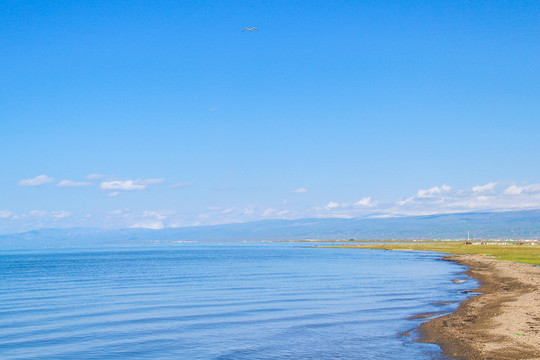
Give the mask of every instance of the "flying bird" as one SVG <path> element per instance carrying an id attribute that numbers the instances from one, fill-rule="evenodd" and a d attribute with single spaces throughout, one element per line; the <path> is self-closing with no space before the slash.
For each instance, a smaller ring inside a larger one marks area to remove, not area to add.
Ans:
<path id="1" fill-rule="evenodd" d="M 259 31 L 256 27 L 248 28 L 247 27 L 243 29 L 243 32 L 247 30 L 250 31 L 255 30 Z"/>

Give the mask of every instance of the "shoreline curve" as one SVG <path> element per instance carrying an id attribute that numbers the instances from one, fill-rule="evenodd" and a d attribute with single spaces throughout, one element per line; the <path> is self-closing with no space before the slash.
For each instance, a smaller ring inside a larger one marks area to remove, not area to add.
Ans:
<path id="1" fill-rule="evenodd" d="M 456 311 L 450 314 L 432 319 L 420 325 L 421 342 L 438 344 L 447 358 L 454 359 L 477 360 L 482 359 L 491 360 L 540 359 L 540 267 L 531 265 L 499 260 L 476 254 L 445 255 L 444 260 L 456 262 L 468 267 L 466 274 L 478 280 L 481 285 L 475 292 L 481 293 L 462 302 Z"/>

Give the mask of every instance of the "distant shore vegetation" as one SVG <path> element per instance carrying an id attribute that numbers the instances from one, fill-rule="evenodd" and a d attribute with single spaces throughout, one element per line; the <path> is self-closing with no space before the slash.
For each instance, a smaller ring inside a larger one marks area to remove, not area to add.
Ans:
<path id="1" fill-rule="evenodd" d="M 510 261 L 534 265 L 540 265 L 540 244 L 536 241 L 430 241 L 424 240 L 414 242 L 410 240 L 393 240 L 393 241 L 365 244 L 367 243 L 355 243 L 343 244 L 329 247 L 343 248 L 366 249 L 399 250 L 406 250 L 429 251 L 454 254 L 480 254 L 502 260 Z"/>

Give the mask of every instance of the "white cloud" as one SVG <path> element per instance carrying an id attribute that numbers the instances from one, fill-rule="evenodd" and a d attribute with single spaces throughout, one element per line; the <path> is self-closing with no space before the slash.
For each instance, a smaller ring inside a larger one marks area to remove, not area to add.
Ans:
<path id="1" fill-rule="evenodd" d="M 411 202 L 414 201 L 415 197 L 416 196 L 412 196 L 412 197 L 407 198 L 403 200 L 400 200 L 396 201 L 396 204 L 401 206 Z"/>
<path id="2" fill-rule="evenodd" d="M 403 200 L 399 200 L 394 202 L 399 206 L 403 206 L 408 204 L 419 203 L 426 203 L 430 201 L 444 202 L 446 200 L 441 195 L 449 193 L 451 191 L 451 187 L 447 185 L 443 185 L 441 186 L 435 186 L 428 189 L 419 189 L 416 194 Z"/>
<path id="3" fill-rule="evenodd" d="M 513 185 L 504 190 L 504 194 L 509 195 L 531 194 L 535 194 L 540 193 L 540 184 L 529 184 L 531 185 L 523 186 L 519 186 Z"/>
<path id="4" fill-rule="evenodd" d="M 44 210 L 33 210 L 28 214 L 33 217 L 38 217 L 43 218 L 47 217 L 56 220 L 68 217 L 72 215 L 72 213 L 71 212 L 62 210 L 63 211 L 53 211 L 49 212 Z"/>
<path id="5" fill-rule="evenodd" d="M 143 217 L 153 217 L 157 219 L 158 220 L 163 220 L 172 215 L 174 215 L 175 212 L 170 210 L 168 211 L 143 211 Z"/>
<path id="6" fill-rule="evenodd" d="M 480 193 L 487 192 L 492 190 L 496 187 L 497 183 L 495 182 L 489 182 L 489 183 L 484 185 L 478 186 L 474 186 L 472 189 L 472 191 L 476 193 Z"/>
<path id="7" fill-rule="evenodd" d="M 12 217 L 14 215 L 11 211 L 5 210 L 0 210 L 0 219 L 6 219 Z"/>
<path id="8" fill-rule="evenodd" d="M 403 200 L 397 200 L 394 204 L 398 206 L 398 209 L 393 209 L 389 211 L 401 213 L 402 214 L 408 214 L 408 212 L 412 212 L 414 214 L 425 214 L 428 209 L 437 208 L 441 209 L 458 200 L 468 192 L 462 190 L 457 192 L 451 192 L 452 188 L 447 185 L 442 185 L 440 186 L 435 186 L 428 189 L 419 189 L 416 194 Z M 471 194 L 470 190 L 467 194 Z"/>
<path id="9" fill-rule="evenodd" d="M 19 186 L 37 186 L 52 182 L 54 181 L 54 178 L 50 177 L 46 175 L 40 175 L 34 178 L 20 180 L 17 184 Z"/>
<path id="10" fill-rule="evenodd" d="M 328 217 L 349 218 L 357 216 L 364 216 L 368 214 L 373 211 L 373 209 L 378 203 L 372 201 L 371 197 L 366 197 L 354 203 L 341 203 L 333 201 L 328 202 L 325 206 L 316 206 L 312 208 L 308 209 L 309 216 L 324 217 Z"/>
<path id="11" fill-rule="evenodd" d="M 508 186 L 504 189 L 498 187 L 496 182 L 490 182 L 485 185 L 475 186 L 471 188 L 456 191 L 452 191 L 449 186 L 436 187 L 426 190 L 421 190 L 415 195 L 395 203 L 395 207 L 389 204 L 382 204 L 376 208 L 381 213 L 386 213 L 404 215 L 434 214 L 441 213 L 464 212 L 473 210 L 492 211 L 499 211 L 540 208 L 540 184 L 532 184 L 520 186 L 512 185 Z"/>
<path id="12" fill-rule="evenodd" d="M 519 187 L 515 185 L 513 185 L 504 190 L 504 194 L 509 195 L 517 195 L 521 194 L 523 190 L 522 187 Z"/>
<path id="13" fill-rule="evenodd" d="M 265 209 L 263 212 L 262 216 L 270 216 L 274 214 L 275 214 L 276 211 L 277 210 L 269 208 L 271 209 Z"/>
<path id="14" fill-rule="evenodd" d="M 65 218 L 71 216 L 71 212 L 65 211 L 54 211 L 50 214 L 56 219 L 60 219 Z"/>
<path id="15" fill-rule="evenodd" d="M 171 223 L 176 224 L 178 219 L 175 216 L 176 212 L 172 210 L 150 210 L 138 211 L 127 208 L 122 209 L 118 209 L 110 211 L 106 213 L 106 219 L 109 224 L 115 224 L 114 227 L 129 228 L 141 228 L 160 229 L 171 225 Z"/>
<path id="16" fill-rule="evenodd" d="M 263 206 L 255 204 L 245 204 L 233 203 L 219 207 L 210 207 L 202 214 L 194 213 L 184 210 L 180 213 L 169 210 L 160 210 L 134 211 L 127 209 L 96 214 L 91 222 L 97 224 L 100 217 L 104 219 L 106 227 L 124 228 L 129 227 L 160 229 L 166 227 L 173 227 L 193 225 L 211 225 L 276 218 L 291 219 L 314 217 L 332 217 L 341 218 L 364 217 L 386 217 L 406 215 L 422 215 L 477 211 L 498 211 L 540 208 L 540 184 L 526 184 L 514 185 L 510 183 L 490 182 L 484 185 L 470 186 L 463 189 L 454 189 L 447 185 L 441 185 L 413 192 L 406 198 L 397 202 L 390 199 L 383 201 L 374 201 L 371 197 L 355 198 L 341 201 L 331 201 L 307 208 L 298 208 L 299 204 L 293 204 L 275 199 L 276 205 Z M 68 211 L 55 211 L 34 210 L 18 217 L 43 227 L 53 226 L 61 221 L 79 226 L 75 223 L 82 220 L 84 215 L 72 214 Z M 153 184 L 163 183 L 163 179 L 129 180 L 103 179 L 99 187 L 106 190 L 105 194 L 113 197 L 125 191 L 144 189 Z M 16 215 L 7 210 L 0 210 L 0 219 L 9 219 L 2 221 L 15 223 Z M 305 192 L 305 188 L 299 188 L 299 193 Z"/>
<path id="17" fill-rule="evenodd" d="M 307 189 L 305 188 L 298 188 L 300 189 L 292 190 L 291 193 L 306 193 L 307 191 Z"/>
<path id="18" fill-rule="evenodd" d="M 155 230 L 159 229 L 163 229 L 164 227 L 163 223 L 160 221 L 145 221 L 141 222 L 131 225 L 130 228 L 138 228 L 155 229 Z"/>
<path id="19" fill-rule="evenodd" d="M 324 207 L 329 210 L 332 209 L 338 208 L 340 205 L 339 203 L 335 202 L 330 202 Z"/>
<path id="20" fill-rule="evenodd" d="M 529 194 L 535 194 L 540 193 L 540 184 L 532 184 L 524 187 L 524 192 L 528 193 Z"/>
<path id="21" fill-rule="evenodd" d="M 117 180 L 118 181 L 105 181 L 100 184 L 100 188 L 104 190 L 116 190 L 114 191 L 121 190 L 125 191 L 140 190 L 145 189 L 146 186 L 142 184 L 136 184 L 134 181 L 130 180 L 121 181 Z"/>
<path id="22" fill-rule="evenodd" d="M 357 206 L 372 207 L 376 205 L 372 200 L 372 198 L 370 197 L 365 197 L 355 203 L 354 205 Z"/>
<path id="23" fill-rule="evenodd" d="M 59 187 L 79 187 L 90 186 L 94 184 L 90 182 L 80 182 L 69 180 L 62 180 L 56 185 Z"/>
<path id="24" fill-rule="evenodd" d="M 436 186 L 426 190 L 422 189 L 418 190 L 418 191 L 416 195 L 417 198 L 431 198 L 440 194 L 448 192 L 451 190 L 451 187 L 446 185 L 442 185 L 441 187 Z"/>
<path id="25" fill-rule="evenodd" d="M 145 189 L 148 185 L 162 183 L 165 179 L 147 179 L 145 180 L 121 180 L 105 181 L 101 182 L 100 187 L 103 190 L 122 191 L 126 191 L 141 190 Z"/>
<path id="26" fill-rule="evenodd" d="M 43 217 L 47 215 L 47 212 L 43 210 L 32 210 L 31 212 L 30 210 L 30 215 L 36 217 Z"/>

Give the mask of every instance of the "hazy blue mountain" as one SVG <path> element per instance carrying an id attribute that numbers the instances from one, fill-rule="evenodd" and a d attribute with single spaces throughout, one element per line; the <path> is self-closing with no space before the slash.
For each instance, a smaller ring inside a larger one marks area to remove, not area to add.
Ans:
<path id="1" fill-rule="evenodd" d="M 179 241 L 228 241 L 261 240 L 336 239 L 397 239 L 430 238 L 465 238 L 468 230 L 473 238 L 540 238 L 540 210 L 506 212 L 476 212 L 452 214 L 382 218 L 369 217 L 348 219 L 328 218 L 289 220 L 267 220 L 254 222 L 178 228 L 168 228 L 159 230 L 141 229 L 110 230 L 82 228 L 64 229 L 41 229 L 23 233 L 0 236 L 0 248 L 32 248 L 55 247 L 88 246 L 114 244 Z"/>

